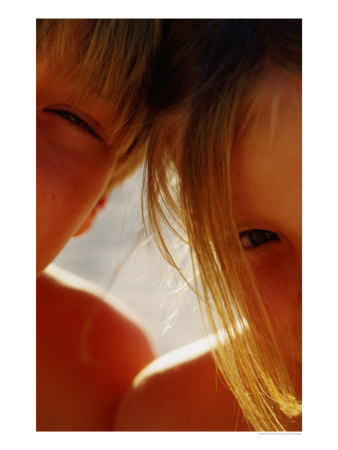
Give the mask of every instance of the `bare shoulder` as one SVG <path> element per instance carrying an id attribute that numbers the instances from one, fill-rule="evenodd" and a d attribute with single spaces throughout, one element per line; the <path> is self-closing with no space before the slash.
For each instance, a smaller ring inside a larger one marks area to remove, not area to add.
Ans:
<path id="1" fill-rule="evenodd" d="M 50 320 L 58 314 L 68 314 L 63 316 L 64 323 L 69 316 L 75 326 L 76 321 L 83 322 L 83 333 L 97 332 L 96 339 L 101 333 L 105 344 L 102 348 L 107 349 L 111 341 L 105 338 L 118 338 L 120 347 L 132 340 L 135 350 L 140 350 L 144 345 L 144 351 L 150 355 L 154 356 L 152 348 L 143 326 L 140 318 L 129 308 L 117 299 L 110 296 L 96 285 L 54 265 L 49 267 L 47 271 L 40 276 L 37 282 L 37 290 L 38 312 L 49 315 Z"/>
<path id="2" fill-rule="evenodd" d="M 209 340 L 205 338 L 160 357 L 144 369 L 136 378 L 121 403 L 115 420 L 115 429 L 123 431 L 238 431 L 247 429 L 236 401 L 219 376 L 211 354 Z"/>
<path id="3" fill-rule="evenodd" d="M 127 308 L 115 299 L 103 298 L 102 292 L 94 285 L 59 268 L 53 267 L 40 276 L 37 283 L 37 429 L 64 430 L 106 430 L 111 428 L 118 403 L 138 372 L 155 358 L 153 349 L 139 319 Z"/>

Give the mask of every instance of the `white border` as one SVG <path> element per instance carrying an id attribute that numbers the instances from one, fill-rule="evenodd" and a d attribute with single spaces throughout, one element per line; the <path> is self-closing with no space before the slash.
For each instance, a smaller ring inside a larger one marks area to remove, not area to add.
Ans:
<path id="1" fill-rule="evenodd" d="M 2 440 L 7 442 L 6 448 L 72 448 L 111 448 L 120 444 L 122 448 L 188 448 L 196 445 L 205 448 L 213 444 L 230 445 L 266 448 L 306 448 L 311 444 L 327 447 L 324 443 L 335 440 L 337 394 L 335 361 L 337 336 L 337 242 L 335 234 L 337 222 L 337 114 L 336 110 L 337 100 L 336 15 L 331 1 L 312 2 L 286 1 L 280 2 L 262 1 L 230 2 L 208 1 L 200 4 L 171 1 L 165 6 L 152 2 L 115 2 L 98 0 L 94 2 L 13 2 L 2 8 L 1 21 L 1 116 L 2 132 L 1 155 L 1 192 L 2 219 L 1 224 L 3 292 L 1 307 L 1 416 Z M 35 140 L 34 77 L 35 17 L 107 17 L 302 17 L 304 26 L 304 262 L 304 429 L 302 435 L 264 435 L 253 433 L 147 433 L 38 433 L 34 432 L 35 418 L 35 334 L 33 274 L 34 270 L 35 190 L 34 144 Z"/>

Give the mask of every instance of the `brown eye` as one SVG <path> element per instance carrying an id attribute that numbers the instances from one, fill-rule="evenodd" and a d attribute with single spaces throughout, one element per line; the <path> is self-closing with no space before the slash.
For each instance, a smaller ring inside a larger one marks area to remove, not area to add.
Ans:
<path id="1" fill-rule="evenodd" d="M 276 233 L 266 230 L 254 229 L 256 230 L 250 230 L 242 232 L 239 235 L 240 240 L 244 249 L 251 249 L 262 245 L 267 243 L 271 241 L 280 241 L 280 239 Z"/>
<path id="2" fill-rule="evenodd" d="M 82 129 L 90 134 L 94 137 L 101 142 L 103 142 L 102 138 L 97 134 L 93 128 L 88 125 L 85 121 L 73 113 L 64 109 L 49 108 L 45 108 L 44 111 L 46 112 L 55 114 L 70 122 L 76 126 Z"/>

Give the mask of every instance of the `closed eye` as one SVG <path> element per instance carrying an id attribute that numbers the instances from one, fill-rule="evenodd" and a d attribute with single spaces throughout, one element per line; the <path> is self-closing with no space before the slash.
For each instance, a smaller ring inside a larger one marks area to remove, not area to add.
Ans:
<path id="1" fill-rule="evenodd" d="M 239 233 L 239 237 L 242 245 L 244 249 L 252 249 L 258 247 L 267 243 L 271 241 L 280 241 L 279 236 L 275 233 L 271 231 L 258 229 L 252 229 L 254 230 L 249 230 Z"/>
<path id="2" fill-rule="evenodd" d="M 103 140 L 91 126 L 85 121 L 79 117 L 75 114 L 67 110 L 59 108 L 45 108 L 44 111 L 50 113 L 56 114 L 58 115 L 65 120 L 84 130 L 86 132 L 90 134 L 95 138 L 101 142 L 103 142 Z"/>

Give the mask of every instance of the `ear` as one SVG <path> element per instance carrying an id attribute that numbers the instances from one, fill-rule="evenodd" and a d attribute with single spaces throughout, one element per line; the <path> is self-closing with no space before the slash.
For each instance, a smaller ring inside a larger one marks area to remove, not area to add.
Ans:
<path id="1" fill-rule="evenodd" d="M 102 210 L 105 205 L 107 201 L 107 196 L 102 196 L 97 203 L 90 213 L 84 221 L 80 226 L 78 230 L 73 234 L 73 237 L 79 236 L 88 231 L 91 227 L 96 217 L 100 210 Z"/>

